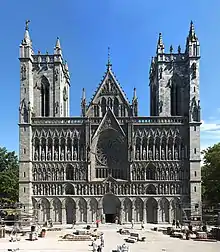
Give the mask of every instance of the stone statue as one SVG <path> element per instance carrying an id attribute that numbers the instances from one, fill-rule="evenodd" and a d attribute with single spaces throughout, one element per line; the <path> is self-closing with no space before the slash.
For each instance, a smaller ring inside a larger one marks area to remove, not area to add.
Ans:
<path id="1" fill-rule="evenodd" d="M 26 78 L 26 67 L 24 64 L 21 68 L 21 80 L 25 80 Z"/>
<path id="2" fill-rule="evenodd" d="M 164 160 L 165 160 L 165 152 L 164 148 L 162 148 L 161 153 L 161 159 Z"/>
<path id="3" fill-rule="evenodd" d="M 181 158 L 184 159 L 185 157 L 185 152 L 184 147 L 182 147 L 181 152 Z"/>
<path id="4" fill-rule="evenodd" d="M 67 154 L 67 160 L 71 160 L 71 153 L 70 149 L 68 149 Z"/>
<path id="5" fill-rule="evenodd" d="M 34 160 L 37 161 L 39 160 L 39 157 L 37 149 L 34 154 Z"/>
<path id="6" fill-rule="evenodd" d="M 73 152 L 73 160 L 77 160 L 77 152 L 76 147 Z"/>
<path id="7" fill-rule="evenodd" d="M 58 161 L 58 152 L 59 151 L 55 150 L 54 155 L 54 160 L 57 161 Z"/>
<path id="8" fill-rule="evenodd" d="M 155 159 L 158 160 L 159 160 L 159 151 L 160 150 L 156 149 Z"/>
<path id="9" fill-rule="evenodd" d="M 172 158 L 172 150 L 170 148 L 168 151 L 168 160 L 171 160 Z"/>
<path id="10" fill-rule="evenodd" d="M 136 160 L 139 160 L 140 158 L 140 152 L 138 148 L 136 151 Z"/>
<path id="11" fill-rule="evenodd" d="M 152 160 L 153 156 L 152 150 L 150 148 L 148 151 L 148 156 L 149 160 Z"/>
<path id="12" fill-rule="evenodd" d="M 175 148 L 174 155 L 175 160 L 178 160 L 179 159 L 178 150 L 176 149 Z"/>
<path id="13" fill-rule="evenodd" d="M 44 161 L 45 159 L 45 151 L 46 150 L 42 149 L 41 156 L 41 160 Z"/>
<path id="14" fill-rule="evenodd" d="M 64 160 L 65 152 L 64 154 L 64 149 L 61 150 L 60 159 L 61 161 Z"/>
<path id="15" fill-rule="evenodd" d="M 47 155 L 47 160 L 50 161 L 51 159 L 51 150 L 48 150 Z"/>
<path id="16" fill-rule="evenodd" d="M 147 149 L 143 148 L 143 160 L 146 160 L 146 150 Z"/>

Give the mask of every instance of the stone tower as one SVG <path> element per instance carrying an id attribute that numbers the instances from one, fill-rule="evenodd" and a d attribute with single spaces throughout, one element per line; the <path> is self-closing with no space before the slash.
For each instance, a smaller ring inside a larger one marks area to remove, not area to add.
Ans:
<path id="1" fill-rule="evenodd" d="M 174 54 L 172 45 L 170 46 L 169 53 L 165 53 L 165 48 L 162 37 L 160 32 L 157 45 L 156 56 L 152 58 L 150 70 L 150 116 L 168 117 L 177 116 L 186 118 L 185 127 L 181 130 L 185 140 L 184 146 L 186 154 L 185 158 L 184 165 L 187 170 L 187 181 L 185 184 L 186 189 L 189 190 L 190 200 L 184 199 L 187 203 L 185 208 L 190 211 L 192 216 L 195 215 L 201 214 L 201 184 L 200 151 L 200 127 L 201 123 L 200 118 L 199 81 L 200 44 L 195 32 L 193 22 L 191 22 L 188 36 L 187 36 L 185 52 L 181 52 L 180 46 L 178 46 L 178 51 Z"/>
<path id="2" fill-rule="evenodd" d="M 20 185 L 19 189 L 20 201 L 24 204 L 25 208 L 32 208 L 31 198 L 32 184 L 32 163 L 34 152 L 32 155 L 32 132 L 31 121 L 32 117 L 69 117 L 69 97 L 70 77 L 67 62 L 64 61 L 59 38 L 57 38 L 53 55 L 47 52 L 43 55 L 39 50 L 37 55 L 35 55 L 32 46 L 32 41 L 29 32 L 29 20 L 26 21 L 25 34 L 20 46 L 19 61 L 20 59 L 20 95 L 19 118 L 19 134 L 20 142 L 19 146 L 20 174 Z M 42 143 L 38 142 L 39 149 Z"/>

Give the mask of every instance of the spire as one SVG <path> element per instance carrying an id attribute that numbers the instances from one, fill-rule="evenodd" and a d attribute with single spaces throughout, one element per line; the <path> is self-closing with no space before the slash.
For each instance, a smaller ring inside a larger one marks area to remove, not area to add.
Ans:
<path id="1" fill-rule="evenodd" d="M 111 69 L 112 63 L 111 65 L 110 54 L 110 47 L 108 47 L 108 59 L 107 63 L 106 67 L 107 65 L 107 70 Z"/>
<path id="2" fill-rule="evenodd" d="M 133 102 L 137 100 L 136 88 L 134 88 L 133 93 L 133 101 L 132 99 Z"/>
<path id="3" fill-rule="evenodd" d="M 159 33 L 159 35 L 157 47 L 157 53 L 164 53 L 164 46 L 162 37 L 162 33 Z"/>
<path id="4" fill-rule="evenodd" d="M 54 54 L 62 54 L 61 45 L 60 44 L 60 40 L 58 36 L 57 38 L 54 50 Z"/>
<path id="5" fill-rule="evenodd" d="M 192 20 L 190 23 L 190 28 L 188 37 L 189 41 L 191 41 L 192 42 L 197 40 L 197 38 L 195 32 L 195 28 Z"/>
<path id="6" fill-rule="evenodd" d="M 32 44 L 29 33 L 29 26 L 30 20 L 26 20 L 25 23 L 25 31 L 24 38 L 22 42 L 23 45 L 27 45 L 32 46 Z"/>
<path id="7" fill-rule="evenodd" d="M 85 101 L 86 99 L 85 88 L 83 88 L 82 91 L 82 101 Z"/>

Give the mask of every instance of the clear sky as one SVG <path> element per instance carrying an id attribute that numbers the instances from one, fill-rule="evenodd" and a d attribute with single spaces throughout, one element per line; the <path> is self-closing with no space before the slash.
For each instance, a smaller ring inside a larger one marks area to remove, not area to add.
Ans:
<path id="1" fill-rule="evenodd" d="M 0 126 L 0 146 L 4 146 L 11 150 L 18 150 L 18 127 L 19 89 L 19 62 L 18 58 L 19 46 L 24 34 L 25 20 L 30 18 L 30 34 L 35 52 L 39 50 L 43 52 L 48 51 L 52 53 L 57 36 L 60 37 L 63 54 L 68 63 L 71 76 L 71 115 L 78 116 L 80 112 L 80 102 L 81 90 L 85 86 L 87 99 L 90 100 L 100 81 L 106 68 L 108 45 L 111 49 L 111 59 L 114 72 L 130 101 L 132 97 L 133 87 L 137 88 L 140 115 L 149 115 L 149 93 L 148 80 L 150 60 L 155 54 L 158 33 L 162 32 L 166 50 L 168 51 L 171 43 L 176 51 L 179 44 L 185 50 L 185 43 L 189 28 L 190 20 L 194 21 L 196 32 L 201 44 L 201 59 L 200 82 L 202 114 L 203 121 L 201 139 L 202 148 L 206 147 L 220 141 L 220 101 L 219 97 L 220 91 L 219 75 L 220 71 L 220 32 L 219 28 L 220 20 L 220 0 L 203 1 L 199 0 L 188 0 L 180 1 L 170 0 L 166 1 L 128 0 L 67 0 L 63 1 L 53 0 L 24 1 L 2 0 L 0 9 L 1 37 L 1 56 L 0 67 L 1 71 L 0 92 L 1 121 Z"/>

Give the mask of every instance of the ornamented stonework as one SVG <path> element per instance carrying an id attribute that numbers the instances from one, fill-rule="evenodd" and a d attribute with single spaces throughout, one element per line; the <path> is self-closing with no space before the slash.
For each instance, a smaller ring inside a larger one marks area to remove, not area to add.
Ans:
<path id="1" fill-rule="evenodd" d="M 170 223 L 174 220 L 183 221 L 190 218 L 201 218 L 200 135 L 199 65 L 199 42 L 196 36 L 193 24 L 191 24 L 184 54 L 179 47 L 177 53 L 165 53 L 161 33 L 157 45 L 157 55 L 152 58 L 150 69 L 150 117 L 138 117 L 138 100 L 135 88 L 132 101 L 130 103 L 112 71 L 112 65 L 109 57 L 105 74 L 90 103 L 86 102 L 85 88 L 83 89 L 81 104 L 82 117 L 69 117 L 69 102 L 70 76 L 67 63 L 64 63 L 59 39 L 57 39 L 53 55 L 42 55 L 33 53 L 29 31 L 26 26 L 24 39 L 20 47 L 21 75 L 21 83 L 20 88 L 21 98 L 19 110 L 20 150 L 20 200 L 25 206 L 26 211 L 36 215 L 40 223 L 50 219 L 55 223 L 91 223 L 98 219 L 108 222 L 114 222 L 117 218 L 123 223 L 131 222 Z M 158 98 L 158 87 L 161 91 Z"/>

